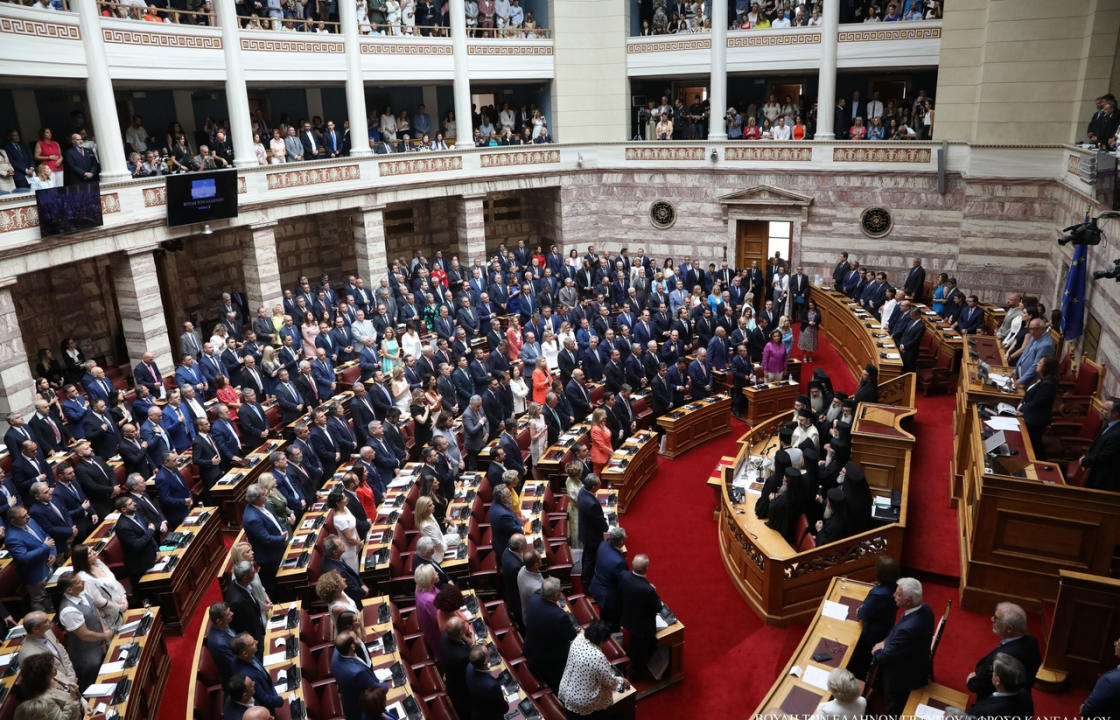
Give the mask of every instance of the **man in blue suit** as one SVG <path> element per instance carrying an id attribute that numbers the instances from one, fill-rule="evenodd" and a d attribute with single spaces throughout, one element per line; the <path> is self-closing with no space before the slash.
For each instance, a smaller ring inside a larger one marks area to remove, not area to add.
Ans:
<path id="1" fill-rule="evenodd" d="M 712 378 L 711 369 L 707 361 L 707 351 L 703 348 L 698 348 L 695 359 L 689 364 L 688 373 L 691 383 L 691 398 L 694 400 L 706 398 L 712 392 Z"/>
<path id="2" fill-rule="evenodd" d="M 340 156 L 342 154 L 343 142 L 343 135 L 336 130 L 334 121 L 327 121 L 326 126 L 322 134 L 322 149 L 324 157 L 333 158 Z"/>
<path id="3" fill-rule="evenodd" d="M 175 371 L 176 384 L 180 387 L 190 384 L 194 386 L 199 396 L 204 397 L 208 388 L 206 378 L 192 355 L 185 355 L 181 363 Z"/>
<path id="4" fill-rule="evenodd" d="M 326 413 L 318 409 L 314 414 L 314 419 L 310 437 L 311 446 L 318 457 L 323 468 L 324 477 L 332 475 L 343 458 L 341 447 L 331 434 L 328 426 Z"/>
<path id="5" fill-rule="evenodd" d="M 628 565 L 623 551 L 627 534 L 623 528 L 617 527 L 610 530 L 606 541 L 600 544 L 597 550 L 594 575 L 589 586 L 589 591 L 596 600 L 599 607 L 601 618 L 615 630 L 619 628 L 620 610 L 618 587 L 621 574 L 628 571 Z"/>
<path id="6" fill-rule="evenodd" d="M 505 467 L 508 469 L 517 470 L 520 476 L 524 477 L 525 469 L 523 455 L 516 435 L 517 431 L 517 421 L 511 417 L 507 417 L 503 424 L 504 430 L 499 441 L 499 445 L 506 453 Z"/>
<path id="7" fill-rule="evenodd" d="M 287 454 L 282 451 L 275 451 L 270 454 L 269 459 L 272 466 L 271 472 L 276 484 L 276 488 L 284 497 L 287 502 L 289 510 L 293 513 L 294 517 L 299 518 L 308 507 L 308 502 L 302 489 L 297 483 L 293 482 L 289 470 L 289 460 Z"/>
<path id="8" fill-rule="evenodd" d="M 57 557 L 54 540 L 32 519 L 27 509 L 22 506 L 12 506 L 7 513 L 8 528 L 5 540 L 5 544 L 15 560 L 21 581 L 26 589 L 33 609 L 49 613 L 54 613 L 54 605 L 45 590 L 45 582 L 49 578 Z"/>
<path id="9" fill-rule="evenodd" d="M 967 299 L 965 308 L 962 309 L 958 318 L 953 326 L 963 334 L 974 334 L 983 326 L 984 320 L 984 311 L 979 305 L 978 297 L 975 295 L 970 295 Z"/>
<path id="10" fill-rule="evenodd" d="M 259 485 L 254 483 L 246 489 L 246 499 L 247 505 L 243 514 L 242 526 L 255 554 L 255 559 L 260 568 L 260 578 L 266 589 L 272 586 L 287 544 L 288 536 L 282 520 L 273 515 L 265 506 L 266 494 Z"/>
<path id="11" fill-rule="evenodd" d="M 162 464 L 163 456 L 173 450 L 170 437 L 162 424 L 162 409 L 154 405 L 148 412 L 148 420 L 141 425 L 140 431 L 141 437 L 147 444 L 147 451 L 153 466 L 157 467 Z"/>
<path id="12" fill-rule="evenodd" d="M 216 443 L 221 459 L 221 469 L 225 472 L 235 464 L 243 463 L 241 441 L 231 421 L 229 407 L 224 404 L 219 404 L 216 409 L 218 414 L 212 426 L 212 435 Z"/>
<path id="13" fill-rule="evenodd" d="M 1081 707 L 1080 712 L 1081 717 L 1103 717 L 1115 714 L 1120 705 L 1120 668 L 1113 668 L 1098 679 L 1089 696 Z M 1120 658 L 1120 637 L 1113 644 L 1114 655 Z"/>
<path id="14" fill-rule="evenodd" d="M 475 645 L 469 652 L 466 670 L 466 686 L 472 708 L 471 720 L 501 720 L 510 707 L 499 682 L 488 670 L 488 651 L 485 645 Z"/>
<path id="15" fill-rule="evenodd" d="M 210 622 L 206 643 L 207 650 L 218 669 L 218 674 L 224 684 L 230 679 L 235 658 L 230 646 L 235 634 L 230 627 L 230 622 L 233 618 L 233 612 L 226 602 L 219 601 L 211 605 L 208 610 Z"/>
<path id="16" fill-rule="evenodd" d="M 253 681 L 254 687 L 253 699 L 256 704 L 274 710 L 284 704 L 283 698 L 277 693 L 271 677 L 257 656 L 258 646 L 258 641 L 249 634 L 244 632 L 235 636 L 230 643 L 230 648 L 234 655 L 232 670 L 233 674 L 241 674 Z"/>
<path id="17" fill-rule="evenodd" d="M 177 528 L 190 511 L 194 504 L 193 496 L 183 477 L 177 468 L 178 455 L 174 452 L 168 452 L 163 459 L 162 466 L 155 476 L 155 482 L 162 507 L 170 528 Z"/>
<path id="18" fill-rule="evenodd" d="M 381 369 L 381 361 L 378 355 L 378 351 L 375 345 L 372 337 L 367 336 L 364 341 L 363 347 L 359 353 L 359 364 L 361 371 L 360 380 L 367 381 L 374 377 L 374 373 Z"/>
<path id="19" fill-rule="evenodd" d="M 922 587 L 920 582 L 913 578 L 905 577 L 898 579 L 894 596 L 895 602 L 902 613 L 887 637 L 872 648 L 872 657 L 878 665 L 888 715 L 898 716 L 905 707 L 910 692 L 927 684 L 930 676 L 930 650 L 935 623 L 932 609 L 922 601 Z"/>
<path id="20" fill-rule="evenodd" d="M 88 399 L 80 395 L 75 385 L 71 384 L 65 387 L 66 398 L 61 405 L 63 414 L 68 424 L 70 434 L 76 439 L 84 439 L 83 420 L 89 409 Z"/>
<path id="21" fill-rule="evenodd" d="M 512 497 L 509 488 L 500 485 L 494 490 L 489 515 L 492 533 L 492 541 L 493 549 L 496 558 L 501 558 L 504 554 L 512 535 L 523 532 L 523 525 L 519 518 L 514 515 L 512 508 Z"/>
<path id="22" fill-rule="evenodd" d="M 312 362 L 311 369 L 312 378 L 318 390 L 320 398 L 326 399 L 334 396 L 336 385 L 334 366 L 325 349 L 319 346 L 316 350 L 316 359 Z"/>
<path id="23" fill-rule="evenodd" d="M 715 334 L 707 346 L 707 354 L 711 364 L 711 369 L 725 370 L 728 365 L 728 347 L 725 330 L 721 325 L 715 329 Z"/>
<path id="24" fill-rule="evenodd" d="M 167 432 L 174 450 L 181 453 L 191 446 L 195 431 L 191 414 L 181 406 L 181 396 L 178 390 L 174 390 L 170 395 L 168 402 L 163 409 L 161 420 L 161 425 Z"/>
<path id="25" fill-rule="evenodd" d="M 377 680 L 371 667 L 357 655 L 357 638 L 350 631 L 343 631 L 336 636 L 330 662 L 331 673 L 337 684 L 344 716 L 348 719 L 362 717 L 359 701 L 362 692 L 368 688 L 377 687 L 388 688 Z"/>
<path id="26" fill-rule="evenodd" d="M 145 352 L 142 356 L 141 361 L 135 366 L 133 376 L 136 384 L 146 386 L 152 394 L 158 397 L 162 388 L 164 383 L 162 375 L 159 371 L 154 361 L 154 355 L 150 352 Z"/>
<path id="27" fill-rule="evenodd" d="M 58 553 L 64 556 L 68 555 L 70 545 L 77 536 L 77 527 L 71 520 L 68 512 L 60 501 L 54 500 L 52 487 L 43 482 L 36 482 L 30 487 L 33 501 L 29 507 L 29 512 L 34 522 L 54 540 Z"/>
<path id="28" fill-rule="evenodd" d="M 369 446 L 373 451 L 372 463 L 376 471 L 376 477 L 366 478 L 377 494 L 383 495 L 389 483 L 393 481 L 401 464 L 399 460 L 384 439 L 384 427 L 378 422 L 370 428 Z"/>
<path id="29" fill-rule="evenodd" d="M 108 401 L 109 394 L 113 388 L 112 384 L 105 378 L 103 369 L 97 366 L 93 366 L 83 378 L 83 384 L 85 387 L 88 400 L 92 403 L 95 399 L 101 399 Z"/>

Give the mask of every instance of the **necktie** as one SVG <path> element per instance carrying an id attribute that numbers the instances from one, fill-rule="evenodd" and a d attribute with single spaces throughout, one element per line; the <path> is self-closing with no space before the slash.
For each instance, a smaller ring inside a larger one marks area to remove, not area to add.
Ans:
<path id="1" fill-rule="evenodd" d="M 69 524 L 66 518 L 59 509 L 53 502 L 48 502 L 47 505 L 53 510 L 57 517 L 61 520 L 66 524 Z"/>
<path id="2" fill-rule="evenodd" d="M 260 506 L 258 509 L 271 521 L 278 531 L 282 534 L 284 530 L 275 516 L 264 506 Z"/>
<path id="3" fill-rule="evenodd" d="M 33 521 L 29 520 L 27 525 L 25 526 L 27 531 L 37 538 L 41 542 L 45 541 L 45 537 L 37 530 L 33 524 Z"/>

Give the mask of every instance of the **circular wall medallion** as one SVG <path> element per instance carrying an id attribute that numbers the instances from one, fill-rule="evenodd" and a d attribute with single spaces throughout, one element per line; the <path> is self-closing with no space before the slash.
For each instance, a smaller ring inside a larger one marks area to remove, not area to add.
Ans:
<path id="1" fill-rule="evenodd" d="M 891 214 L 887 209 L 880 207 L 872 207 L 863 211 L 860 221 L 860 225 L 863 232 L 868 236 L 874 238 L 880 238 L 889 234 L 893 226 L 893 220 Z"/>
<path id="2" fill-rule="evenodd" d="M 677 218 L 677 214 L 674 206 L 669 202 L 665 200 L 656 200 L 650 205 L 649 216 L 652 225 L 657 228 L 662 229 L 667 229 L 673 226 Z"/>

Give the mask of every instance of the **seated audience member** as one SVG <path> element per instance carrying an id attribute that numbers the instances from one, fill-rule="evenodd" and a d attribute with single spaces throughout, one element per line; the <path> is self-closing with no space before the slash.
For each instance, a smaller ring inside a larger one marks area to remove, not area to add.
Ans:
<path id="1" fill-rule="evenodd" d="M 1019 659 L 1007 653 L 1000 652 L 995 654 L 991 666 L 991 674 L 990 681 L 994 689 L 993 693 L 975 703 L 966 710 L 967 715 L 978 720 L 995 720 L 999 718 L 1031 718 L 1034 714 L 1034 708 L 1027 671 Z"/>
<path id="2" fill-rule="evenodd" d="M 1019 605 L 1009 602 L 1002 602 L 997 605 L 992 617 L 992 631 L 1001 639 L 997 646 L 977 663 L 975 669 L 967 678 L 968 689 L 976 694 L 978 702 L 992 695 L 996 690 L 992 681 L 992 668 L 997 655 L 1004 654 L 1016 658 L 1022 665 L 1025 672 L 1025 688 L 1033 687 L 1035 676 L 1041 663 L 1041 657 L 1037 640 L 1026 631 L 1027 616 L 1025 612 Z"/>
<path id="3" fill-rule="evenodd" d="M 611 631 L 606 623 L 598 620 L 593 622 L 581 633 L 572 640 L 557 697 L 565 709 L 577 716 L 590 716 L 613 705 L 613 692 L 627 688 L 626 683 L 615 676 L 610 663 L 600 647 L 611 638 Z"/>
<path id="4" fill-rule="evenodd" d="M 903 612 L 886 637 L 872 648 L 872 657 L 879 667 L 879 677 L 884 695 L 886 713 L 897 717 L 904 708 L 910 692 L 927 684 L 930 676 L 930 650 L 935 622 L 932 609 L 922 601 L 922 585 L 917 579 L 904 577 L 898 580 L 894 596 L 895 603 Z"/>
<path id="5" fill-rule="evenodd" d="M 828 675 L 827 688 L 832 697 L 829 701 L 819 704 L 811 720 L 857 720 L 863 717 L 866 710 L 867 702 L 866 698 L 861 696 L 861 685 L 854 675 L 848 670 L 844 668 L 836 668 Z"/>
<path id="6" fill-rule="evenodd" d="M 266 717 L 270 717 L 266 708 L 255 707 L 253 697 L 256 690 L 252 680 L 245 675 L 238 673 L 228 678 L 224 685 L 226 692 L 226 698 L 223 705 L 222 720 L 245 720 L 247 713 L 252 710 L 263 710 Z"/>

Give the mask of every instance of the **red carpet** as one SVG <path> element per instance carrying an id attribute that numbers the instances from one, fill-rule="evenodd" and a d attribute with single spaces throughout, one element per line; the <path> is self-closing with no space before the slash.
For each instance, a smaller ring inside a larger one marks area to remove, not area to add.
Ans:
<path id="1" fill-rule="evenodd" d="M 630 553 L 644 552 L 651 556 L 651 577 L 661 596 L 686 626 L 684 661 L 686 681 L 639 702 L 637 716 L 643 720 L 685 716 L 690 717 L 723 717 L 732 709 L 737 717 L 751 713 L 774 682 L 806 629 L 797 623 L 783 629 L 764 626 L 731 584 L 719 554 L 712 494 L 705 481 L 720 456 L 736 454 L 736 441 L 749 428 L 733 419 L 731 434 L 673 460 L 662 459 L 657 475 L 643 488 L 622 521 L 627 530 Z M 996 644 L 988 615 L 958 610 L 958 587 L 948 579 L 959 576 L 955 512 L 948 504 L 948 460 L 953 447 L 953 396 L 919 397 L 914 431 L 918 439 L 912 467 L 907 539 L 904 555 L 904 569 L 923 577 L 926 600 L 939 616 L 950 599 L 954 604 L 933 670 L 937 682 L 961 690 L 976 661 Z M 856 383 L 835 351 L 823 342 L 813 364 L 805 367 L 803 386 L 816 366 L 826 369 L 838 390 L 853 391 Z M 1038 715 L 1073 716 L 1088 691 L 1074 690 L 1062 694 L 1034 693 L 1035 710 Z M 1045 640 L 1038 614 L 1030 617 L 1032 633 Z"/>

